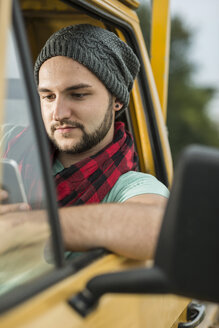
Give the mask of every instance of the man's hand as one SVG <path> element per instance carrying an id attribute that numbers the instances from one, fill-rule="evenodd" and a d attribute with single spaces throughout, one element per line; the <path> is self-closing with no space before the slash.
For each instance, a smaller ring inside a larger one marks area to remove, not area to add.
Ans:
<path id="1" fill-rule="evenodd" d="M 8 196 L 8 194 L 5 190 L 1 189 L 0 190 L 0 215 L 5 214 L 9 212 L 21 211 L 25 211 L 30 209 L 29 205 L 26 203 L 7 204 L 2 204 L 3 201 L 7 200 Z"/>

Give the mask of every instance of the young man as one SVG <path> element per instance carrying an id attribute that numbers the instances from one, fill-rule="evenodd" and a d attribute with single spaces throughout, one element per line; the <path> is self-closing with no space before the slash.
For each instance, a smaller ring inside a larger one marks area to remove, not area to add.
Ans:
<path id="1" fill-rule="evenodd" d="M 57 188 L 57 195 L 60 207 L 60 220 L 66 250 L 73 251 L 84 251 L 92 248 L 103 247 L 122 255 L 136 259 L 147 259 L 153 257 L 154 252 L 168 193 L 167 189 L 155 178 L 147 174 L 136 172 L 137 162 L 131 135 L 125 130 L 123 123 L 115 123 L 115 115 L 128 106 L 130 93 L 135 78 L 139 70 L 139 61 L 129 46 L 123 42 L 113 33 L 98 27 L 84 24 L 64 28 L 51 36 L 42 49 L 36 61 L 34 71 L 40 97 L 42 116 L 45 128 L 52 145 L 51 149 L 53 161 L 53 173 Z"/>

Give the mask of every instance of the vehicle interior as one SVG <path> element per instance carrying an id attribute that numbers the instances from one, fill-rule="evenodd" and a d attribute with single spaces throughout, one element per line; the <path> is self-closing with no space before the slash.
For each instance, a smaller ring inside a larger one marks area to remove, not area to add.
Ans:
<path id="1" fill-rule="evenodd" d="M 191 316 L 187 316 L 187 307 L 191 300 L 190 294 L 174 295 L 174 288 L 167 295 L 151 290 L 154 294 L 138 295 L 133 287 L 133 294 L 104 294 L 95 310 L 84 318 L 76 311 L 81 303 L 80 297 L 72 306 L 70 301 L 84 290 L 90 280 L 101 274 L 140 268 L 151 268 L 153 261 L 134 261 L 114 254 L 104 249 L 95 249 L 69 257 L 65 252 L 60 227 L 58 210 L 51 171 L 48 143 L 41 118 L 39 99 L 33 75 L 33 65 L 41 48 L 50 35 L 62 27 L 83 22 L 103 27 L 115 33 L 132 47 L 140 60 L 141 68 L 131 94 L 129 107 L 118 119 L 124 121 L 127 128 L 134 136 L 135 148 L 139 157 L 138 170 L 154 175 L 170 189 L 172 185 L 173 168 L 166 124 L 166 105 L 168 74 L 168 60 L 162 61 L 154 55 L 151 59 L 144 40 L 136 10 L 141 3 L 136 0 L 64 0 L 41 0 L 37 1 L 25 0 L 0 0 L 0 18 L 4 23 L 1 28 L 0 40 L 5 51 L 0 54 L 0 62 L 4 63 L 5 70 L 0 71 L 0 102 L 3 109 L 1 118 L 1 154 L 10 153 L 12 159 L 25 148 L 25 142 L 22 149 L 6 147 L 8 138 L 22 130 L 10 129 L 13 124 L 22 126 L 23 131 L 30 126 L 27 136 L 31 144 L 30 153 L 33 169 L 27 172 L 29 179 L 34 175 L 40 183 L 42 194 L 40 213 L 36 209 L 39 202 L 38 195 L 33 193 L 30 198 L 33 209 L 34 220 L 30 220 L 27 213 L 23 213 L 25 223 L 21 225 L 17 215 L 12 213 L 1 216 L 0 240 L 2 245 L 0 253 L 0 324 L 2 328 L 23 327 L 59 327 L 63 325 L 67 327 L 138 327 L 175 328 L 182 322 L 192 321 Z M 168 58 L 168 38 L 166 34 L 163 46 L 156 36 L 161 32 L 152 25 L 151 50 L 163 58 Z M 154 0 L 153 20 L 162 13 L 169 11 L 169 1 L 162 1 L 162 11 L 158 1 Z M 165 17 L 160 28 L 168 33 L 169 29 L 168 15 Z M 159 67 L 158 78 L 155 68 Z M 161 86 L 158 79 L 162 80 Z"/>

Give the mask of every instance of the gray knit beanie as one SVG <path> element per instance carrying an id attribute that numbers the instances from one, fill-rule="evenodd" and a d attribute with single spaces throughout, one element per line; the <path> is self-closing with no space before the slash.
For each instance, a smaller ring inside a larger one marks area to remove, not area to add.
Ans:
<path id="1" fill-rule="evenodd" d="M 53 34 L 47 41 L 41 51 L 35 63 L 34 72 L 35 79 L 38 86 L 39 80 L 39 70 L 42 64 L 48 59 L 55 56 L 66 56 L 84 65 L 99 78 L 109 91 L 115 96 L 124 104 L 123 108 L 127 107 L 129 100 L 129 94 L 132 88 L 134 80 L 139 70 L 140 66 L 139 61 L 133 51 L 126 43 L 122 41 L 113 33 L 102 28 L 87 24 L 78 24 L 80 25 L 69 26 L 62 29 Z"/>

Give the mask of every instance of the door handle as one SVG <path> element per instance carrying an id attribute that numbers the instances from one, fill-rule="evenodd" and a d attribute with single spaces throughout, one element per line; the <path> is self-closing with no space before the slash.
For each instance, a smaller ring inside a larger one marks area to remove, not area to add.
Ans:
<path id="1" fill-rule="evenodd" d="M 203 305 L 192 302 L 192 303 L 189 304 L 187 308 L 187 321 L 190 321 L 185 323 L 180 323 L 178 324 L 178 328 L 194 328 L 198 326 L 203 320 L 205 315 L 205 306 Z"/>

